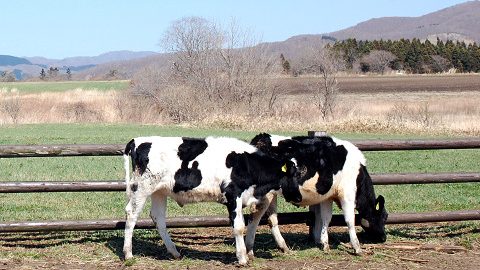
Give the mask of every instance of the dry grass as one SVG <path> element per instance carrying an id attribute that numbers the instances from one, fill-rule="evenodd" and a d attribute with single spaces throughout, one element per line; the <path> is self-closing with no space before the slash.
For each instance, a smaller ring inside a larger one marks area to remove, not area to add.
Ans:
<path id="1" fill-rule="evenodd" d="M 343 93 L 339 95 L 339 101 L 333 117 L 323 121 L 320 114 L 311 101 L 311 97 L 303 94 L 286 96 L 279 99 L 273 110 L 262 115 L 252 114 L 238 108 L 227 113 L 221 112 L 211 113 L 200 120 L 182 124 L 193 126 L 233 129 L 254 130 L 262 129 L 277 130 L 303 130 L 307 129 L 324 130 L 331 132 L 388 132 L 467 135 L 480 136 L 480 91 L 459 92 L 429 92 L 370 93 L 366 94 Z M 70 91 L 60 92 L 22 93 L 0 92 L 0 106 L 18 103 L 20 110 L 15 119 L 5 110 L 0 110 L 0 124 L 23 123 L 54 123 L 97 122 L 108 123 L 129 122 L 159 124 L 170 124 L 171 120 L 163 114 L 162 110 L 147 100 L 133 99 L 120 91 L 100 91 L 76 89 Z"/>

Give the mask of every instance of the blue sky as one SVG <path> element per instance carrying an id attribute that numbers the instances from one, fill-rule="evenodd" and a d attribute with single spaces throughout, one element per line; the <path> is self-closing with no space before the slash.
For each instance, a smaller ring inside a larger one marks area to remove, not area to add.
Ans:
<path id="1" fill-rule="evenodd" d="M 343 29 L 372 18 L 388 16 L 419 16 L 467 1 L 463 0 L 371 0 L 353 1 L 339 0 L 329 1 L 299 0 L 295 1 L 277 0 L 242 0 L 232 1 L 209 0 L 199 1 L 175 0 L 155 1 L 151 0 L 135 1 L 113 0 L 78 0 L 74 1 L 56 0 L 0 0 L 0 54 L 19 56 L 41 56 L 58 59 L 75 56 L 92 56 L 111 51 L 122 50 L 145 51 L 160 51 L 159 41 L 162 34 L 168 27 L 172 21 L 188 16 L 200 16 L 219 23 L 225 23 L 234 18 L 242 27 L 251 29 L 265 41 L 281 41 L 298 34 L 318 34 L 331 32 Z"/>

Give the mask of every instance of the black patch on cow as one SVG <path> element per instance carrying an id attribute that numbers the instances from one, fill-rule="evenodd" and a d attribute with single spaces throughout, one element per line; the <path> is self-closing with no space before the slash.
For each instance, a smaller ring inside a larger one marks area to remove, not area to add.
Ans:
<path id="1" fill-rule="evenodd" d="M 356 193 L 355 202 L 356 200 L 356 208 L 359 212 L 359 215 L 365 217 L 371 213 L 375 206 L 375 194 L 372 181 L 364 165 L 360 165 L 359 172 L 356 181 L 357 188 Z"/>
<path id="2" fill-rule="evenodd" d="M 136 192 L 138 189 L 138 183 L 133 183 L 131 186 L 131 191 Z"/>
<path id="3" fill-rule="evenodd" d="M 365 166 L 361 164 L 356 182 L 357 188 L 355 201 L 357 210 L 361 219 L 366 219 L 369 223 L 369 227 L 362 226 L 371 242 L 386 242 L 385 223 L 388 217 L 388 214 L 384 206 L 385 200 L 382 195 L 376 198 L 372 180 Z"/>
<path id="4" fill-rule="evenodd" d="M 182 191 L 188 191 L 200 185 L 202 179 L 202 175 L 200 170 L 198 170 L 198 162 L 194 161 L 191 168 L 188 168 L 188 162 L 183 160 L 182 167 L 174 174 L 175 183 L 173 188 L 173 192 L 176 193 Z"/>
<path id="5" fill-rule="evenodd" d="M 317 181 L 316 186 L 317 192 L 322 195 L 327 193 L 330 189 L 333 184 L 333 176 L 343 169 L 346 159 L 347 153 L 348 153 L 346 149 L 343 145 L 337 146 L 333 143 L 333 145 L 328 142 L 325 148 L 325 158 L 320 161 L 325 162 L 324 167 L 318 171 L 319 175 L 319 181 Z"/>
<path id="6" fill-rule="evenodd" d="M 135 171 L 135 167 L 136 167 L 134 160 L 135 141 L 134 139 L 133 139 L 128 142 L 126 146 L 124 152 L 125 155 L 130 155 L 131 157 L 132 166 L 132 170 Z"/>
<path id="7" fill-rule="evenodd" d="M 143 175 L 145 172 L 149 162 L 149 157 L 148 157 L 151 147 L 152 143 L 141 143 L 135 150 L 135 144 L 133 140 L 127 145 L 125 153 L 127 153 L 127 148 L 128 148 L 132 161 L 132 167 L 134 172 L 135 170 L 138 174 Z"/>
<path id="8" fill-rule="evenodd" d="M 251 140 L 250 144 L 255 146 L 258 149 L 264 153 L 270 153 L 272 146 L 271 135 L 266 133 L 261 133 L 257 135 Z"/>
<path id="9" fill-rule="evenodd" d="M 133 139 L 128 142 L 126 146 L 124 152 L 125 155 L 130 155 L 131 153 L 131 151 L 133 151 L 135 147 L 135 140 Z"/>
<path id="10" fill-rule="evenodd" d="M 179 145 L 177 155 L 182 161 L 181 168 L 174 174 L 175 183 L 173 188 L 173 192 L 176 193 L 182 191 L 188 191 L 200 185 L 202 179 L 202 175 L 200 170 L 198 169 L 199 163 L 196 161 L 193 162 L 190 168 L 188 167 L 190 162 L 198 156 L 203 153 L 208 146 L 207 142 L 203 139 L 189 138 L 183 138 L 183 143 Z"/>
<path id="11" fill-rule="evenodd" d="M 298 160 L 298 167 L 303 167 L 306 172 L 300 181 L 300 184 L 309 179 L 318 173 L 319 177 L 316 184 L 317 192 L 322 195 L 327 193 L 330 189 L 333 183 L 333 176 L 343 169 L 348 151 L 346 149 L 343 145 L 336 145 L 336 144 L 331 137 L 313 137 L 299 136 L 291 138 L 292 140 L 300 143 L 294 144 L 296 143 L 281 141 L 282 146 L 289 145 L 294 149 L 292 150 L 286 150 L 293 153 L 293 157 Z"/>
<path id="12" fill-rule="evenodd" d="M 290 193 L 289 198 L 295 202 L 300 202 L 302 198 L 298 188 L 298 184 L 293 178 L 296 173 L 296 169 L 292 161 L 283 161 L 275 159 L 262 153 L 241 153 L 231 152 L 226 159 L 226 164 L 227 168 L 232 168 L 231 177 L 231 182 L 227 185 L 222 185 L 221 189 L 227 198 L 227 206 L 232 224 L 236 215 L 234 211 L 236 207 L 236 198 L 240 197 L 242 192 L 255 185 L 253 195 L 257 200 L 263 197 L 272 190 L 278 190 L 284 186 Z M 286 173 L 281 169 L 286 165 Z"/>
<path id="13" fill-rule="evenodd" d="M 204 139 L 190 138 L 181 138 L 183 139 L 183 143 L 179 145 L 177 154 L 179 158 L 183 161 L 191 161 L 195 159 L 196 157 L 204 152 L 208 145 L 206 141 Z"/>

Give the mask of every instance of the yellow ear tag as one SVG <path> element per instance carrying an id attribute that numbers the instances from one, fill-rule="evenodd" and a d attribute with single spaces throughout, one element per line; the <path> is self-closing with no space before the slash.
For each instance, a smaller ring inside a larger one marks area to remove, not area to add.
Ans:
<path id="1" fill-rule="evenodd" d="M 379 203 L 377 201 L 376 205 L 376 209 L 378 212 L 379 208 Z"/>
<path id="2" fill-rule="evenodd" d="M 284 164 L 281 169 L 283 173 L 284 172 L 287 172 L 287 166 L 288 165 Z"/>

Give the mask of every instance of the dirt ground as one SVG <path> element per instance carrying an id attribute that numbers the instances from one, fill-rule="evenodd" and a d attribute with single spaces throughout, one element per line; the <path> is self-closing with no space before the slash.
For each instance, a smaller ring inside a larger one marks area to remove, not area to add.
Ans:
<path id="1" fill-rule="evenodd" d="M 0 270 L 13 269 L 197 269 L 210 270 L 239 268 L 235 263 L 234 245 L 229 228 L 200 228 L 195 229 L 170 229 L 173 240 L 184 257 L 180 260 L 173 260 L 164 247 L 155 231 L 149 230 L 136 231 L 134 238 L 134 260 L 125 262 L 121 260 L 123 239 L 123 232 L 78 232 L 7 234 L 0 235 Z M 330 252 L 324 252 L 308 239 L 306 225 L 290 225 L 281 227 L 282 232 L 291 249 L 287 255 L 278 251 L 266 226 L 261 226 L 255 244 L 256 259 L 243 269 L 394 269 L 480 269 L 480 222 L 466 224 L 443 224 L 388 226 L 389 239 L 383 244 L 369 244 L 363 242 L 362 232 L 358 234 L 365 252 L 364 256 L 354 256 L 348 244 L 348 235 L 343 228 L 332 228 L 330 232 Z"/>
<path id="2" fill-rule="evenodd" d="M 384 93 L 407 92 L 457 92 L 480 91 L 480 74 L 453 74 L 451 75 L 411 75 L 381 76 L 339 76 L 338 79 L 340 93 Z M 307 92 L 306 84 L 314 79 L 306 77 L 284 77 L 276 79 L 279 84 L 285 92 L 292 94 L 301 94 Z"/>

